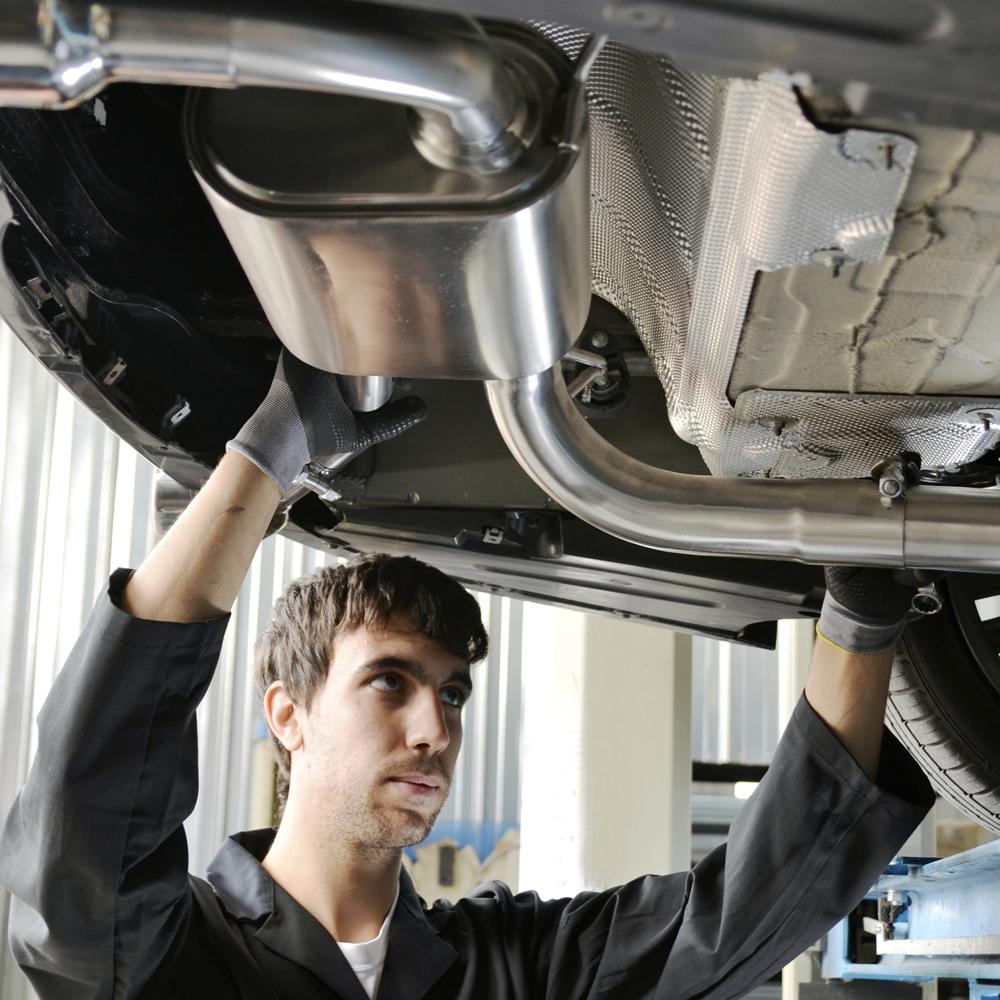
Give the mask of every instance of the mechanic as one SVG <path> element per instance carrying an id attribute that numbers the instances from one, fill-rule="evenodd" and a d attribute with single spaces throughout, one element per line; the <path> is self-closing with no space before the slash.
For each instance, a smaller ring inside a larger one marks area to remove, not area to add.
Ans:
<path id="1" fill-rule="evenodd" d="M 183 823 L 197 796 L 196 706 L 210 683 L 232 603 L 276 506 L 309 457 L 357 450 L 404 431 L 423 415 L 412 399 L 361 417 L 349 411 L 334 380 L 285 355 L 267 397 L 189 507 L 136 572 L 116 571 L 38 717 L 38 755 L 2 831 L 0 874 L 12 893 L 11 938 L 14 953 L 42 1000 L 156 997 L 268 1000 L 532 997 L 717 998 L 738 996 L 771 976 L 855 906 L 934 800 L 924 775 L 882 726 L 892 655 L 912 593 L 883 571 L 831 571 L 808 683 L 765 777 L 732 826 L 730 840 L 687 872 L 644 876 L 617 888 L 549 902 L 493 882 L 458 903 L 423 904 L 401 864 L 402 849 L 425 838 L 447 794 L 461 739 L 461 707 L 470 689 L 470 663 L 485 652 L 486 640 L 475 603 L 454 581 L 414 560 L 373 557 L 293 583 L 280 602 L 257 655 L 264 708 L 289 787 L 279 827 L 230 836 L 209 868 L 208 883 L 188 875 Z"/>

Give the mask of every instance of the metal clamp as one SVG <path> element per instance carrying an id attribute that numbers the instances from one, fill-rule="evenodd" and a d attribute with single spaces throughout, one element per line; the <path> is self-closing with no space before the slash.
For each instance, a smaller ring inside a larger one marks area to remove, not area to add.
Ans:
<path id="1" fill-rule="evenodd" d="M 607 359 L 602 355 L 579 348 L 572 348 L 564 357 L 568 360 L 588 366 L 586 370 L 576 376 L 567 388 L 571 398 L 583 397 L 582 402 L 588 402 L 589 388 L 603 378 L 607 380 L 608 366 Z"/>
<path id="2" fill-rule="evenodd" d="M 328 480 L 332 471 L 315 463 L 309 463 L 292 483 L 293 487 L 303 487 L 307 490 L 316 493 L 323 501 L 332 502 L 340 498 L 341 494 L 334 488 Z"/>
<path id="3" fill-rule="evenodd" d="M 293 481 L 292 486 L 282 504 L 282 509 L 288 509 L 307 492 L 312 492 L 318 495 L 321 500 L 331 503 L 342 498 L 342 492 L 334 487 L 333 482 L 334 474 L 353 460 L 360 452 L 343 452 L 324 458 L 323 462 L 313 461 L 308 463 Z"/>

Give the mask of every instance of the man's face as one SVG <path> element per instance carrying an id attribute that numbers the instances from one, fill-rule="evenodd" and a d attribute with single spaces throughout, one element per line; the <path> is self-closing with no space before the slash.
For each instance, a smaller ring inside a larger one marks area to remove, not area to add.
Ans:
<path id="1" fill-rule="evenodd" d="M 337 636 L 327 680 L 316 693 L 309 711 L 302 715 L 302 746 L 292 754 L 292 796 L 309 796 L 309 810 L 330 837 L 359 848 L 396 849 L 422 841 L 427 835 L 447 797 L 462 737 L 462 706 L 472 692 L 468 663 L 414 630 L 406 618 L 393 618 L 384 631 L 372 632 L 359 628 Z"/>

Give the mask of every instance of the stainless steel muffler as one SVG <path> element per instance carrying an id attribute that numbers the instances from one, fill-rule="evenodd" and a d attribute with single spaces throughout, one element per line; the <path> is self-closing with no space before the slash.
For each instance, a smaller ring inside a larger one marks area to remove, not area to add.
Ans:
<path id="1" fill-rule="evenodd" d="M 36 0 L 0 14 L 0 104 L 69 108 L 116 80 L 191 85 L 185 135 L 192 165 L 280 340 L 304 361 L 346 376 L 480 378 L 511 378 L 546 370 L 570 348 L 585 320 L 589 303 L 589 158 L 582 87 L 564 53 L 532 31 L 514 26 L 484 28 L 467 17 L 378 6 L 339 4 L 329 9 L 244 16 L 65 0 Z"/>
<path id="2" fill-rule="evenodd" d="M 589 426 L 569 398 L 559 365 L 544 373 L 515 380 L 487 382 L 487 395 L 498 427 L 516 459 L 541 489 L 569 512 L 602 530 L 636 544 L 679 552 L 786 559 L 819 564 L 844 564 L 988 572 L 1000 569 L 1000 522 L 997 495 L 981 490 L 918 486 L 909 490 L 902 499 L 884 506 L 875 483 L 866 481 L 730 479 L 674 473 L 643 464 L 610 445 Z"/>
<path id="3" fill-rule="evenodd" d="M 581 89 L 564 57 L 530 32 L 513 29 L 490 37 L 506 61 L 534 80 L 539 126 L 516 165 L 488 174 L 444 170 L 426 161 L 411 141 L 406 111 L 383 102 L 273 90 L 197 91 L 189 103 L 185 131 L 189 155 L 199 180 L 277 335 L 294 354 L 313 366 L 345 375 L 462 379 L 512 378 L 543 371 L 556 363 L 579 337 L 590 303 L 589 212 L 589 155 Z"/>

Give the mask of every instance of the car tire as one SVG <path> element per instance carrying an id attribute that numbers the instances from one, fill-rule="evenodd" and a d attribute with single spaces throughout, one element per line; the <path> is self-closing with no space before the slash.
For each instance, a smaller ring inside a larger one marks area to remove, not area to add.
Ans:
<path id="1" fill-rule="evenodd" d="M 938 584 L 945 604 L 941 612 L 911 624 L 901 642 L 894 665 L 887 714 L 888 726 L 925 771 L 936 791 L 977 822 L 1000 835 L 1000 593 L 1000 576 L 954 575 Z"/>

